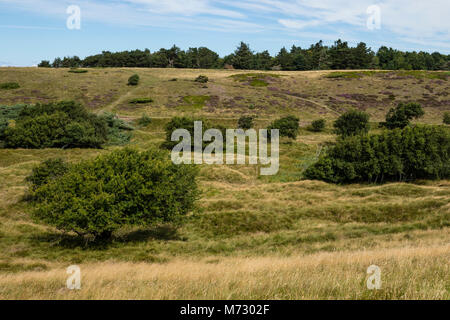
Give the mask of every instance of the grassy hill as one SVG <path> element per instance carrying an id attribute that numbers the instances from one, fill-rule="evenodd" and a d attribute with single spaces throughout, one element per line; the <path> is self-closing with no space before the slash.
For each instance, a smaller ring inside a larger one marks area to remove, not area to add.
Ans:
<path id="1" fill-rule="evenodd" d="M 43 160 L 58 157 L 74 162 L 119 148 L 110 146 L 103 150 L 79 149 L 16 150 L 0 149 L 0 295 L 1 299 L 26 298 L 87 299 L 98 298 L 193 299 L 300 299 L 304 298 L 417 299 L 450 299 L 450 181 L 338 186 L 314 181 L 301 180 L 303 171 L 314 162 L 322 143 L 336 139 L 331 130 L 331 121 L 348 108 L 354 107 L 369 112 L 374 122 L 382 121 L 388 109 L 401 101 L 417 101 L 423 104 L 426 114 L 420 121 L 435 124 L 442 123 L 442 114 L 450 109 L 449 73 L 415 72 L 250 72 L 210 70 L 135 69 L 89 69 L 87 73 L 69 73 L 67 69 L 1 68 L 0 82 L 18 82 L 21 88 L 0 91 L 0 105 L 74 99 L 81 102 L 95 112 L 113 111 L 129 122 L 146 113 L 154 120 L 148 127 L 137 129 L 130 144 L 142 150 L 164 141 L 164 124 L 174 115 L 194 115 L 203 117 L 232 129 L 241 115 L 258 115 L 257 127 L 265 127 L 271 120 L 286 114 L 299 115 L 302 125 L 296 141 L 282 140 L 280 147 L 280 173 L 271 177 L 258 177 L 255 166 L 201 166 L 200 182 L 203 194 L 196 209 L 180 229 L 165 225 L 147 229 L 123 229 L 115 235 L 111 244 L 99 246 L 87 245 L 71 235 L 62 236 L 54 229 L 34 223 L 28 215 L 28 204 L 22 200 L 27 188 L 24 178 L 29 175 L 33 166 Z M 82 291 L 65 290 L 66 269 L 70 264 L 79 264 L 82 274 Z M 370 291 L 366 288 L 367 269 L 372 263 L 382 268 L 382 290 Z M 311 121 L 320 118 L 329 119 L 326 131 L 312 134 L 305 128 Z M 128 77 L 137 72 L 142 80 L 137 88 L 127 86 Z M 207 84 L 195 83 L 194 79 L 202 73 L 211 79 Z M 129 102 L 139 98 L 150 98 L 154 101 L 142 104 Z"/>

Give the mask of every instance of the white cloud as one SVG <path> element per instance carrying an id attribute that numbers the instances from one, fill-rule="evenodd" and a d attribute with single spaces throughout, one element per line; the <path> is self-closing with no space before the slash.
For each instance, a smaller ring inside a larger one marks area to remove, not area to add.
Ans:
<path id="1" fill-rule="evenodd" d="M 70 3 L 81 6 L 83 19 L 104 23 L 134 26 L 149 26 L 186 29 L 201 29 L 228 32 L 240 32 L 244 33 L 265 31 L 291 35 L 297 31 L 313 33 L 329 33 L 331 37 L 343 33 L 346 39 L 353 36 L 358 32 L 369 32 L 366 27 L 367 16 L 366 9 L 373 4 L 381 6 L 381 30 L 372 31 L 371 35 L 374 39 L 381 34 L 386 37 L 386 42 L 402 41 L 427 47 L 442 47 L 447 48 L 450 41 L 450 0 L 285 0 L 108 0 L 0 0 L 0 5 L 5 4 L 10 8 L 15 8 L 53 16 L 59 16 L 65 20 L 65 9 Z"/>

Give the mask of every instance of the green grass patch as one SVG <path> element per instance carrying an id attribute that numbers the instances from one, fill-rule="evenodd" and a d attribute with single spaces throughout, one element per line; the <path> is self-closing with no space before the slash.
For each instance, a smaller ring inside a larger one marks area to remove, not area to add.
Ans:
<path id="1" fill-rule="evenodd" d="M 20 85 L 18 83 L 14 82 L 7 82 L 5 83 L 1 83 L 0 85 L 0 89 L 5 90 L 9 90 L 16 89 L 20 88 Z"/>
<path id="2" fill-rule="evenodd" d="M 211 97 L 210 96 L 206 96 L 198 95 L 200 96 L 195 96 L 191 95 L 193 96 L 186 96 L 183 98 L 183 102 L 187 105 L 181 106 L 182 109 L 194 109 L 192 110 L 202 109 L 209 100 L 210 102 Z"/>
<path id="3" fill-rule="evenodd" d="M 267 87 L 268 85 L 268 81 L 267 83 L 268 78 L 280 78 L 281 76 L 276 74 L 264 73 L 248 73 L 246 74 L 240 74 L 232 75 L 231 78 L 232 78 L 236 81 L 243 82 L 248 82 L 251 86 L 256 87 Z"/>
<path id="4" fill-rule="evenodd" d="M 72 69 L 67 72 L 72 73 L 81 74 L 84 73 L 88 73 L 88 70 L 82 69 Z"/>
<path id="5" fill-rule="evenodd" d="M 411 77 L 413 77 L 417 79 L 436 79 L 443 80 L 447 81 L 448 77 L 450 77 L 450 72 L 440 72 L 420 71 L 413 70 L 409 71 L 400 71 L 396 73 L 400 76 Z"/>

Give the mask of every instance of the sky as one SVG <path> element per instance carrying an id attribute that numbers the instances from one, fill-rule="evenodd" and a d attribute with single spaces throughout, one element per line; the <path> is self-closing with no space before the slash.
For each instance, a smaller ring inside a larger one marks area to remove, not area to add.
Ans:
<path id="1" fill-rule="evenodd" d="M 0 0 L 0 66 L 35 66 L 42 60 L 52 60 L 56 57 L 77 55 L 82 58 L 105 51 L 119 51 L 149 48 L 152 52 L 162 48 L 168 48 L 175 44 L 182 49 L 205 46 L 224 56 L 234 51 L 240 41 L 247 42 L 254 51 L 268 50 L 273 56 L 283 47 L 299 46 L 306 48 L 322 39 L 328 46 L 339 38 L 353 45 L 363 41 L 376 51 L 382 45 L 402 50 L 450 53 L 450 0 L 286 0 L 73 0 Z"/>

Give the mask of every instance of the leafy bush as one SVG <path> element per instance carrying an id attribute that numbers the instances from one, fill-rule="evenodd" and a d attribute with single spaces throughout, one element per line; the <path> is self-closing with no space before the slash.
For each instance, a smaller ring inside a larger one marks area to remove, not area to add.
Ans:
<path id="1" fill-rule="evenodd" d="M 418 118 L 424 116 L 424 111 L 420 104 L 416 103 L 399 103 L 396 108 L 391 108 L 386 117 L 386 122 L 382 124 L 389 129 L 402 128 L 406 127 L 410 124 L 410 120 Z"/>
<path id="2" fill-rule="evenodd" d="M 128 80 L 128 85 L 131 86 L 137 86 L 139 83 L 140 78 L 138 74 L 135 74 L 131 76 Z"/>
<path id="3" fill-rule="evenodd" d="M 114 231 L 125 225 L 145 226 L 161 222 L 169 222 L 176 221 L 193 209 L 194 203 L 199 194 L 196 181 L 197 171 L 196 167 L 185 165 L 175 165 L 168 158 L 167 153 L 152 151 L 141 152 L 131 149 L 122 149 L 105 155 L 70 166 L 65 173 L 54 179 L 50 179 L 32 191 L 31 197 L 36 202 L 32 215 L 36 220 L 53 226 L 66 232 L 74 232 L 80 235 L 91 235 L 98 240 L 110 238 Z"/>
<path id="4" fill-rule="evenodd" d="M 254 117 L 250 116 L 243 116 L 239 118 L 238 123 L 238 128 L 240 128 L 246 130 L 253 128 L 254 124 Z"/>
<path id="5" fill-rule="evenodd" d="M 419 179 L 445 179 L 450 177 L 450 132 L 444 128 L 425 126 L 419 126 L 400 129 L 388 130 L 378 135 L 364 135 L 342 138 L 315 164 L 307 169 L 305 173 L 306 178 L 336 183 L 370 182 L 401 181 Z"/>
<path id="6" fill-rule="evenodd" d="M 326 124 L 326 120 L 322 119 L 320 119 L 312 122 L 310 130 L 314 132 L 322 132 L 325 128 Z"/>
<path id="7" fill-rule="evenodd" d="M 212 126 L 208 121 L 204 121 L 200 119 L 195 119 L 184 117 L 175 117 L 165 126 L 166 136 L 166 140 L 161 146 L 162 148 L 171 149 L 180 142 L 175 142 L 171 141 L 172 134 L 175 130 L 180 129 L 185 129 L 190 133 L 191 137 L 191 146 L 194 147 L 194 121 L 202 121 L 202 127 L 204 132 L 209 129 L 216 129 L 221 131 L 224 137 L 226 133 L 226 128 L 220 125 L 216 125 Z M 203 148 L 209 143 L 203 141 Z"/>
<path id="8" fill-rule="evenodd" d="M 443 117 L 443 123 L 449 125 L 450 125 L 450 113 L 448 112 L 446 112 Z"/>
<path id="9" fill-rule="evenodd" d="M 334 123 L 335 133 L 339 135 L 344 137 L 361 134 L 365 134 L 369 132 L 370 127 L 369 120 L 369 116 L 367 113 L 355 110 L 350 110 L 339 117 Z"/>
<path id="10" fill-rule="evenodd" d="M 89 112 L 79 104 L 72 101 L 47 104 L 38 104 L 34 106 L 26 106 L 22 108 L 18 116 L 14 127 L 8 126 L 4 132 L 5 147 L 10 148 L 99 148 L 105 143 L 109 141 L 116 144 L 117 136 L 119 141 L 129 141 L 129 134 L 121 131 L 131 129 L 113 115 L 108 115 L 98 116 Z"/>
<path id="11" fill-rule="evenodd" d="M 286 117 L 274 121 L 268 128 L 268 135 L 270 138 L 270 130 L 275 129 L 279 129 L 280 131 L 280 137 L 288 137 L 295 140 L 298 134 L 299 126 L 299 118 L 291 115 Z"/>
<path id="12" fill-rule="evenodd" d="M 133 104 L 145 104 L 150 103 L 154 101 L 152 98 L 135 98 L 137 99 L 133 99 L 128 103 Z"/>
<path id="13" fill-rule="evenodd" d="M 209 78 L 207 76 L 202 75 L 198 76 L 195 80 L 195 82 L 203 83 L 207 83 L 209 80 Z"/>
<path id="14" fill-rule="evenodd" d="M 50 159 L 43 162 L 39 165 L 33 168 L 31 175 L 26 178 L 26 181 L 31 184 L 31 190 L 34 191 L 38 188 L 63 175 L 69 170 L 69 166 L 62 159 L 59 158 L 55 159 Z"/>
<path id="15" fill-rule="evenodd" d="M 20 85 L 18 83 L 14 82 L 9 82 L 5 83 L 1 83 L 0 85 L 0 89 L 2 89 L 7 90 L 20 88 Z"/>
<path id="16" fill-rule="evenodd" d="M 151 119 L 148 115 L 144 114 L 137 120 L 137 124 L 142 127 L 146 127 L 151 124 L 152 120 Z"/>

